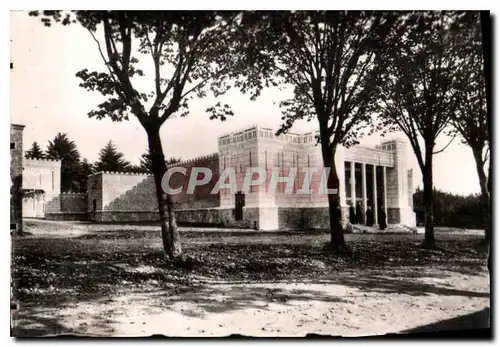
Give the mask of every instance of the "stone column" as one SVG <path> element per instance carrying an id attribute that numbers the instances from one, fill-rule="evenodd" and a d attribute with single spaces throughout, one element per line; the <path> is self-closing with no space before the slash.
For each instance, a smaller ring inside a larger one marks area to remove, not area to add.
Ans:
<path id="1" fill-rule="evenodd" d="M 362 190 L 363 206 L 363 210 L 364 222 L 366 225 L 366 219 L 367 199 L 367 191 L 366 172 L 366 164 L 364 163 L 362 163 L 362 168 L 361 166 L 362 173 L 361 171 L 362 177 Z"/>
<path id="2" fill-rule="evenodd" d="M 376 165 L 373 165 L 373 207 L 374 223 L 377 224 L 378 224 L 378 207 L 377 188 L 376 168 Z"/>
<path id="3" fill-rule="evenodd" d="M 387 219 L 387 179 L 386 166 L 383 166 L 383 183 L 384 191 L 383 189 L 384 197 L 384 209 Z"/>
<path id="4" fill-rule="evenodd" d="M 346 207 L 346 198 L 345 175 L 345 164 L 344 159 L 345 157 L 344 148 L 340 146 L 338 146 L 336 152 L 335 159 L 334 157 L 336 167 L 337 169 L 339 181 L 339 195 L 340 203 L 341 207 Z"/>
<path id="5" fill-rule="evenodd" d="M 351 169 L 350 175 L 350 179 L 351 201 L 354 207 L 355 207 L 356 201 L 355 179 L 355 163 L 356 162 L 352 161 L 350 163 L 350 171 Z"/>

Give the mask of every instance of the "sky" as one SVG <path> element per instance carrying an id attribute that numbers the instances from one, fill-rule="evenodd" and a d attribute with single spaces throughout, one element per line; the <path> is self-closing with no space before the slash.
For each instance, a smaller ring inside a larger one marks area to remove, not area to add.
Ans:
<path id="1" fill-rule="evenodd" d="M 118 123 L 110 120 L 98 120 L 89 118 L 86 114 L 104 99 L 96 92 L 92 93 L 80 88 L 75 73 L 82 69 L 103 70 L 104 66 L 95 42 L 88 32 L 77 25 L 68 27 L 54 26 L 46 29 L 37 19 L 29 17 L 27 12 L 11 12 L 11 61 L 14 65 L 11 75 L 11 122 L 25 125 L 24 136 L 24 150 L 28 150 L 35 140 L 44 150 L 48 141 L 53 139 L 58 132 L 67 133 L 70 139 L 75 141 L 82 156 L 92 162 L 96 160 L 100 150 L 110 139 L 130 162 L 138 163 L 140 155 L 146 151 L 147 145 L 146 135 L 140 124 L 133 117 L 128 121 Z M 255 124 L 278 129 L 282 114 L 276 103 L 289 96 L 284 92 L 271 89 L 263 91 L 262 96 L 255 101 L 250 101 L 248 96 L 235 91 L 225 96 L 223 100 L 231 105 L 235 115 L 224 122 L 209 119 L 205 112 L 206 107 L 214 103 L 214 99 L 209 97 L 190 103 L 191 114 L 187 118 L 170 119 L 162 126 L 161 135 L 166 157 L 180 157 L 185 159 L 217 152 L 217 136 Z M 435 156 L 434 173 L 434 184 L 437 189 L 463 195 L 480 193 L 477 174 L 471 150 L 456 139 L 445 151 Z M 291 131 L 304 132 L 314 129 L 315 123 L 299 122 Z M 378 144 L 381 139 L 378 135 L 361 138 L 361 144 L 371 146 Z M 437 149 L 442 148 L 450 139 L 442 135 L 437 142 Z M 412 156 L 418 186 L 421 179 L 416 162 Z M 140 87 L 149 88 L 150 80 L 144 80 Z M 404 137 L 404 134 L 394 134 L 390 136 Z"/>

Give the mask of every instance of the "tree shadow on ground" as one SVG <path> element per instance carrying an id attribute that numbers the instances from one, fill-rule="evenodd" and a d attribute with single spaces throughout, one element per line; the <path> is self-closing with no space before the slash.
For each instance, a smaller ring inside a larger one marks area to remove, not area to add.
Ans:
<path id="1" fill-rule="evenodd" d="M 422 277 L 432 277 L 432 273 L 422 273 L 421 277 L 416 276 L 414 271 L 409 270 L 391 273 L 391 276 L 382 276 L 380 270 L 365 271 L 361 272 L 342 273 L 320 279 L 310 279 L 306 282 L 304 278 L 289 279 L 285 281 L 211 281 L 210 279 L 189 285 L 178 283 L 174 285 L 167 281 L 155 281 L 154 285 L 133 286 L 120 284 L 111 289 L 120 289 L 119 293 L 105 295 L 103 290 L 79 296 L 68 296 L 64 298 L 59 294 L 53 293 L 44 297 L 45 307 L 50 307 L 47 312 L 52 311 L 52 317 L 46 313 L 41 318 L 36 307 L 40 305 L 40 301 L 35 302 L 33 307 L 24 307 L 17 318 L 19 323 L 12 333 L 15 337 L 31 337 L 49 334 L 75 334 L 75 331 L 64 326 L 64 317 L 58 316 L 58 312 L 71 303 L 85 303 L 96 304 L 96 307 L 104 307 L 117 296 L 124 295 L 128 297 L 121 307 L 141 307 L 145 310 L 173 310 L 190 317 L 202 318 L 207 314 L 229 313 L 239 310 L 269 310 L 274 303 L 282 307 L 282 311 L 293 308 L 298 302 L 307 302 L 311 307 L 316 304 L 327 303 L 352 304 L 356 302 L 356 297 L 366 294 L 380 293 L 385 294 L 404 294 L 414 296 L 424 296 L 432 294 L 443 296 L 459 296 L 473 298 L 489 297 L 489 293 L 448 288 L 441 283 L 430 284 L 421 282 Z M 112 315 L 111 307 L 106 308 L 107 312 L 88 312 L 88 321 L 94 320 L 100 331 L 106 331 L 111 335 L 110 324 Z M 342 290 L 333 293 L 315 288 L 293 288 L 292 282 L 305 282 L 312 285 L 344 285 L 349 292 Z M 438 278 L 442 280 L 447 278 L 438 273 Z M 404 278 L 407 274 L 412 274 L 412 278 Z M 249 312 L 249 319 L 253 318 Z"/>
<path id="2" fill-rule="evenodd" d="M 194 276 L 227 281 L 247 280 L 256 282 L 269 281 L 305 280 L 327 278 L 331 283 L 387 293 L 406 293 L 414 295 L 438 294 L 442 295 L 485 296 L 490 294 L 455 290 L 438 285 L 421 284 L 418 279 L 424 277 L 443 278 L 449 269 L 464 275 L 479 275 L 486 272 L 482 252 L 466 246 L 466 242 L 455 242 L 449 251 L 430 251 L 417 248 L 410 242 L 395 241 L 390 244 L 367 242 L 356 245 L 354 257 L 340 257 L 327 251 L 321 244 L 229 244 L 187 245 L 188 253 L 194 254 L 184 264 L 176 264 L 164 260 L 162 251 L 151 247 L 148 239 L 137 239 L 135 243 L 125 239 L 110 243 L 101 240 L 39 239 L 17 245 L 13 255 L 13 278 L 15 285 L 20 291 L 15 298 L 55 305 L 61 301 L 81 299 L 82 296 L 71 298 L 76 293 L 91 298 L 105 295 L 116 288 L 141 287 L 146 281 L 155 281 L 160 284 L 187 285 Z M 440 270 L 434 267 L 440 263 Z"/>
<path id="3" fill-rule="evenodd" d="M 358 289 L 365 292 L 374 292 L 388 294 L 404 294 L 414 296 L 425 296 L 433 294 L 441 296 L 458 296 L 484 298 L 490 297 L 490 293 L 486 292 L 478 292 L 453 288 L 448 284 L 437 284 L 423 283 L 417 278 L 409 279 L 403 278 L 399 278 L 395 273 L 390 276 L 384 276 L 375 274 L 362 276 L 358 275 L 345 275 L 336 279 L 335 283 Z M 421 277 L 434 277 L 428 274 Z M 404 276 L 402 273 L 399 276 Z"/>
<path id="4" fill-rule="evenodd" d="M 158 232 L 123 230 L 73 238 L 19 238 L 13 244 L 13 258 L 12 273 L 16 299 L 34 306 L 57 310 L 73 303 L 86 302 L 94 303 L 112 296 L 133 292 L 140 293 L 150 288 L 149 296 L 154 299 L 155 295 L 167 302 L 171 300 L 186 300 L 200 305 L 202 311 L 224 312 L 239 309 L 257 307 L 274 302 L 289 302 L 293 300 L 334 302 L 346 298 L 332 297 L 322 292 L 293 292 L 282 289 L 270 294 L 268 289 L 238 288 L 237 283 L 254 283 L 301 282 L 335 284 L 357 289 L 364 293 L 370 292 L 421 296 L 433 294 L 447 296 L 488 297 L 489 293 L 461 290 L 446 283 L 450 270 L 467 276 L 484 274 L 486 254 L 484 247 L 473 242 L 477 237 L 448 236 L 441 241 L 442 250 L 425 250 L 419 247 L 422 235 L 350 235 L 354 253 L 353 257 L 341 257 L 328 251 L 322 235 L 282 234 L 269 237 L 262 233 L 222 236 L 218 233 L 192 234 L 182 242 L 188 256 L 188 262 L 176 264 L 164 260 Z M 219 281 L 232 288 L 230 293 L 225 293 L 219 288 L 207 283 L 199 287 L 199 278 L 209 281 Z M 57 324 L 49 329 L 58 331 Z M 185 290 L 179 297 L 177 290 Z M 51 321 L 45 321 L 48 327 Z"/>
<path id="5" fill-rule="evenodd" d="M 490 320 L 491 314 L 490 308 L 488 307 L 479 311 L 465 315 L 444 320 L 403 331 L 402 334 L 411 334 L 430 333 L 448 331 L 454 331 L 476 329 L 484 329 L 491 328 Z"/>
<path id="6" fill-rule="evenodd" d="M 221 284 L 205 284 L 194 286 L 179 287 L 174 290 L 164 291 L 134 291 L 130 297 L 135 301 L 145 302 L 155 308 L 176 309 L 176 304 L 182 303 L 182 314 L 193 317 L 201 317 L 208 313 L 222 313 L 248 309 L 265 310 L 269 308 L 271 304 L 277 304 L 292 308 L 295 302 L 347 303 L 353 303 L 352 299 L 348 299 L 341 296 L 333 295 L 325 291 L 300 289 L 289 289 L 277 286 L 269 287 L 264 283 L 250 286 L 228 282 Z"/>
<path id="7" fill-rule="evenodd" d="M 42 317 L 30 311 L 20 311 L 15 314 L 13 327 L 11 329 L 11 336 L 14 337 L 24 338 L 29 337 L 38 337 L 50 335 L 73 334 L 73 330 L 68 328 L 60 322 L 60 318 L 53 312 L 48 313 L 53 316 L 51 318 L 46 316 Z"/>

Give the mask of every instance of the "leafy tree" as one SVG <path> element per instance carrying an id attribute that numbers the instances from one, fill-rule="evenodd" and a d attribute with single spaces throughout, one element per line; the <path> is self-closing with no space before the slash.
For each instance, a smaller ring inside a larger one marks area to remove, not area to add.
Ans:
<path id="1" fill-rule="evenodd" d="M 140 161 L 139 168 L 145 172 L 152 172 L 153 168 L 151 155 L 149 151 L 146 151 L 148 152 L 142 154 L 140 158 Z"/>
<path id="2" fill-rule="evenodd" d="M 460 67 L 460 78 L 462 78 L 462 82 L 457 92 L 460 102 L 451 119 L 454 135 L 458 134 L 461 138 L 462 142 L 471 148 L 476 165 L 480 186 L 483 209 L 482 213 L 486 230 L 485 236 L 488 240 L 488 233 L 490 221 L 490 191 L 488 185 L 488 176 L 485 165 L 491 166 L 490 145 L 487 108 L 483 55 L 483 48 L 481 36 L 480 18 L 479 13 L 472 13 L 471 18 L 467 18 L 471 26 L 468 39 L 468 55 Z"/>
<path id="3" fill-rule="evenodd" d="M 149 151 L 146 151 L 148 152 L 142 154 L 140 158 L 140 163 L 138 168 L 137 168 L 139 172 L 151 173 L 153 168 L 152 163 L 152 159 L 151 155 Z M 170 165 L 175 164 L 180 162 L 182 160 L 179 158 L 172 157 L 168 159 L 166 159 L 166 166 Z"/>
<path id="4" fill-rule="evenodd" d="M 435 243 L 433 224 L 433 156 L 446 148 L 435 150 L 436 140 L 449 124 L 451 115 L 455 112 L 460 102 L 457 92 L 459 88 L 458 72 L 467 54 L 463 47 L 466 43 L 459 21 L 465 13 L 428 11 L 430 12 L 413 12 L 401 17 L 398 23 L 398 29 L 393 31 L 400 39 L 394 43 L 385 58 L 389 63 L 389 67 L 382 75 L 383 80 L 380 84 L 382 98 L 380 104 L 381 125 L 390 131 L 397 130 L 403 131 L 408 138 L 423 176 L 425 216 L 425 237 L 424 246 L 434 247 Z"/>
<path id="5" fill-rule="evenodd" d="M 130 163 L 124 159 L 123 153 L 119 152 L 114 144 L 110 140 L 100 151 L 98 160 L 95 164 L 95 168 L 98 172 L 102 171 L 119 172 L 127 172 L 130 167 Z"/>
<path id="6" fill-rule="evenodd" d="M 63 133 L 58 133 L 53 140 L 48 143 L 45 156 L 48 159 L 57 160 L 61 160 L 61 189 L 63 192 L 72 191 L 79 191 L 78 177 L 80 168 L 80 154 L 74 141 L 69 140 L 68 135 Z"/>
<path id="7" fill-rule="evenodd" d="M 80 166 L 80 168 L 78 178 L 79 188 L 79 192 L 84 193 L 88 192 L 87 191 L 87 182 L 88 176 L 94 173 L 95 173 L 94 164 L 90 163 L 85 158 L 81 161 Z"/>
<path id="8" fill-rule="evenodd" d="M 82 70 L 76 74 L 82 81 L 80 86 L 90 91 L 97 91 L 108 99 L 89 112 L 89 116 L 99 119 L 108 117 L 115 121 L 127 120 L 131 114 L 137 118 L 147 134 L 156 188 L 164 249 L 167 257 L 177 258 L 182 256 L 182 249 L 173 208 L 172 197 L 162 191 L 161 180 L 167 169 L 160 137 L 160 127 L 170 118 L 175 115 L 184 116 L 188 115 L 188 101 L 195 97 L 204 97 L 209 89 L 217 96 L 223 94 L 228 88 L 225 78 L 230 62 L 227 48 L 230 42 L 227 37 L 234 31 L 230 28 L 235 22 L 237 13 L 230 12 L 196 11 L 75 11 L 68 13 L 57 11 L 45 11 L 41 13 L 36 11 L 29 14 L 36 16 L 41 15 L 42 22 L 48 27 L 54 22 L 66 25 L 76 23 L 87 29 L 96 42 L 97 48 L 107 69 L 105 72 Z M 139 64 L 139 58 L 148 58 L 154 71 L 150 78 L 154 90 L 140 91 L 135 87 L 137 80 L 146 77 Z M 211 119 L 219 118 L 223 120 L 232 113 L 229 106 L 218 103 L 207 109 Z M 101 31 L 103 36 L 98 40 L 97 36 Z"/>
<path id="9" fill-rule="evenodd" d="M 44 154 L 37 142 L 35 140 L 35 143 L 34 141 L 30 150 L 26 151 L 25 156 L 25 158 L 30 159 L 44 159 Z"/>
<path id="10" fill-rule="evenodd" d="M 433 203 L 434 225 L 438 226 L 477 229 L 485 227 L 481 212 L 482 208 L 481 197 L 477 195 L 462 196 L 441 191 L 434 188 L 433 193 Z M 423 213 L 425 208 L 423 190 L 417 189 L 413 196 L 414 202 L 414 208 L 417 215 L 417 224 L 422 225 L 425 221 L 425 217 Z"/>
<path id="11" fill-rule="evenodd" d="M 286 133 L 292 126 L 296 120 L 303 119 L 310 121 L 316 118 L 319 128 L 319 141 L 321 148 L 324 167 L 331 168 L 327 183 L 328 189 L 339 189 L 339 180 L 334 159 L 338 145 L 350 146 L 355 145 L 364 134 L 364 129 L 371 121 L 371 112 L 375 106 L 377 78 L 385 63 L 379 58 L 378 51 L 386 41 L 394 21 L 393 15 L 379 12 L 329 11 L 307 12 L 253 12 L 245 13 L 242 21 L 244 33 L 240 35 L 239 47 L 241 67 L 247 77 L 243 80 L 238 80 L 238 86 L 244 91 L 252 91 L 252 98 L 257 97 L 263 88 L 271 85 L 278 86 L 293 86 L 293 97 L 280 102 L 284 122 L 277 134 Z M 342 251 L 346 249 L 341 221 L 339 194 L 328 194 L 332 248 Z"/>
<path id="12" fill-rule="evenodd" d="M 170 158 L 166 160 L 167 165 L 171 165 L 176 164 L 181 162 L 182 160 L 181 158 L 171 157 Z"/>
<path id="13" fill-rule="evenodd" d="M 487 97 L 486 101 L 488 114 L 486 118 L 487 122 L 488 136 L 491 140 L 492 131 L 491 116 L 492 107 L 491 80 L 492 77 L 491 70 L 492 63 L 491 58 L 491 49 L 489 49 L 491 36 L 491 16 L 489 11 L 482 11 L 480 15 L 483 49 L 484 72 L 485 80 L 485 86 Z M 488 178 L 487 187 L 490 194 L 488 217 L 491 219 L 492 207 L 491 200 L 492 182 L 493 173 L 492 175 L 493 166 L 490 158 L 488 173 Z M 488 255 L 488 269 L 491 274 L 491 248 L 489 248 Z M 491 230 L 487 229 L 488 233 L 486 236 L 487 242 L 491 243 Z M 490 224 L 488 223 L 487 227 L 490 228 Z"/>

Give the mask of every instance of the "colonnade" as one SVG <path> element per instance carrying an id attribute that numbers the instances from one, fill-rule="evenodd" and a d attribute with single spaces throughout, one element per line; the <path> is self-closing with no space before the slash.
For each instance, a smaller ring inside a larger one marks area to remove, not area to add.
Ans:
<path id="1" fill-rule="evenodd" d="M 383 195 L 382 199 L 377 196 L 377 165 L 371 165 L 372 169 L 372 179 L 373 183 L 372 185 L 373 201 L 372 205 L 374 217 L 374 222 L 378 224 L 378 209 L 380 200 L 383 201 L 383 205 L 386 216 L 387 216 L 387 166 L 382 166 Z M 367 179 L 367 164 L 363 163 L 359 163 L 361 166 L 361 188 L 362 193 L 361 197 L 363 200 L 363 210 L 364 221 L 366 224 L 366 211 L 368 204 Z M 354 208 L 356 205 L 356 181 L 355 168 L 356 162 L 352 161 L 348 162 L 350 167 L 350 198 Z"/>

